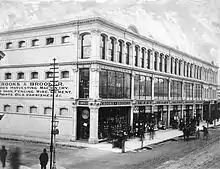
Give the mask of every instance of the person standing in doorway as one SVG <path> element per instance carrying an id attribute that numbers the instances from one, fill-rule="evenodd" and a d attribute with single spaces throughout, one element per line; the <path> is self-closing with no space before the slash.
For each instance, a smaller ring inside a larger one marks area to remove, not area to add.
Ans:
<path id="1" fill-rule="evenodd" d="M 7 151 L 4 145 L 3 145 L 1 150 L 0 151 L 0 155 L 3 169 L 4 168 L 5 168 L 6 159 L 7 155 Z"/>
<path id="2" fill-rule="evenodd" d="M 46 166 L 48 162 L 49 157 L 48 159 L 48 154 L 45 148 L 44 148 L 42 153 L 41 153 L 39 158 L 41 167 L 41 169 L 46 169 Z"/>

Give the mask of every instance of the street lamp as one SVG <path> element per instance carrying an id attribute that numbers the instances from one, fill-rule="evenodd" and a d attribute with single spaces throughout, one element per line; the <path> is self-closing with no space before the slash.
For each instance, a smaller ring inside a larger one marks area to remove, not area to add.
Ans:
<path id="1" fill-rule="evenodd" d="M 55 152 L 56 146 L 56 135 L 59 134 L 59 130 L 57 129 L 59 121 L 57 119 L 56 114 L 55 114 L 53 122 L 53 133 L 54 137 L 52 138 L 54 138 L 53 143 L 54 141 L 53 146 L 53 165 L 52 169 L 56 169 L 56 150 Z"/>

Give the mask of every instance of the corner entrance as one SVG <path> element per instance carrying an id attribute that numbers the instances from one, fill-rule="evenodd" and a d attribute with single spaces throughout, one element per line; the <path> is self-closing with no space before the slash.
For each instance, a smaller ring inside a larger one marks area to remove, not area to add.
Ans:
<path id="1" fill-rule="evenodd" d="M 90 113 L 89 108 L 83 107 L 82 107 L 77 108 L 77 140 L 88 140 L 89 138 L 90 122 Z"/>

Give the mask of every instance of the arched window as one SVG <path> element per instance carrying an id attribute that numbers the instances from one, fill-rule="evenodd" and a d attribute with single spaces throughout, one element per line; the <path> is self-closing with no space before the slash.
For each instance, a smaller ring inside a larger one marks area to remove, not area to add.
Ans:
<path id="1" fill-rule="evenodd" d="M 7 42 L 6 45 L 6 49 L 11 49 L 12 47 L 12 42 Z"/>
<path id="2" fill-rule="evenodd" d="M 146 56 L 147 62 L 147 68 L 150 69 L 151 55 L 151 50 L 149 48 L 147 52 L 147 58 Z"/>
<path id="3" fill-rule="evenodd" d="M 192 77 L 192 73 L 193 65 L 192 63 L 190 66 L 190 77 Z"/>
<path id="4" fill-rule="evenodd" d="M 4 112 L 10 112 L 10 107 L 12 106 L 8 105 L 4 105 Z"/>
<path id="5" fill-rule="evenodd" d="M 172 62 L 174 62 L 174 58 L 172 57 L 170 61 L 171 65 L 170 63 L 170 73 L 173 74 L 174 63 Z"/>
<path id="6" fill-rule="evenodd" d="M 178 64 L 178 59 L 175 59 L 174 63 L 175 61 L 174 70 L 174 74 L 177 74 L 178 68 L 177 70 Z"/>
<path id="7" fill-rule="evenodd" d="M 158 57 L 158 53 L 156 52 L 154 52 L 154 70 L 155 70 L 159 69 L 157 67 Z"/>
<path id="8" fill-rule="evenodd" d="M 161 72 L 162 70 L 162 66 L 163 66 L 162 62 L 163 58 L 163 54 L 161 52 L 160 56 L 159 69 Z"/>
<path id="9" fill-rule="evenodd" d="M 134 57 L 135 63 L 135 64 L 133 65 L 138 66 L 138 58 L 139 46 L 135 46 L 135 57 L 134 55 L 135 59 Z"/>
<path id="10" fill-rule="evenodd" d="M 52 108 L 50 107 L 45 107 L 44 109 L 44 113 L 45 115 L 49 115 L 52 114 Z"/>
<path id="11" fill-rule="evenodd" d="M 24 73 L 23 72 L 19 72 L 18 74 L 17 72 L 17 78 L 18 80 L 23 79 L 24 79 Z"/>
<path id="12" fill-rule="evenodd" d="M 169 56 L 165 55 L 164 67 L 164 71 L 167 72 L 168 66 L 167 68 L 168 61 L 168 57 Z"/>
<path id="13" fill-rule="evenodd" d="M 16 108 L 16 112 L 23 112 L 23 106 L 17 106 Z"/>
<path id="14" fill-rule="evenodd" d="M 53 72 L 47 71 L 49 72 L 45 72 L 45 77 L 46 79 L 54 77 L 53 76 Z"/>
<path id="15" fill-rule="evenodd" d="M 130 43 L 126 43 L 126 48 L 125 52 L 126 58 L 126 64 L 129 65 L 130 51 L 130 46 L 131 44 Z"/>
<path id="16" fill-rule="evenodd" d="M 110 61 L 114 61 L 115 57 L 114 59 L 115 55 L 114 57 L 115 45 L 115 39 L 112 37 L 110 37 L 110 41 L 109 50 L 109 54 L 110 58 L 109 59 Z"/>
<path id="17" fill-rule="evenodd" d="M 103 34 L 101 34 L 100 39 L 100 55 L 102 59 L 105 59 L 106 57 L 106 46 L 107 36 Z"/>
<path id="18" fill-rule="evenodd" d="M 118 45 L 118 62 L 121 63 L 122 63 L 122 51 L 123 45 L 123 41 L 119 40 Z"/>
<path id="19" fill-rule="evenodd" d="M 81 35 L 81 59 L 85 59 L 90 57 L 91 55 L 91 35 L 89 34 L 85 34 Z"/>
<path id="20" fill-rule="evenodd" d="M 179 68 L 178 72 L 179 70 L 178 75 L 181 75 L 181 72 L 182 60 L 179 60 Z"/>
<path id="21" fill-rule="evenodd" d="M 189 77 L 189 71 L 190 67 L 188 66 L 191 64 L 187 63 L 187 77 Z"/>
<path id="22" fill-rule="evenodd" d="M 141 50 L 140 63 L 142 65 L 139 65 L 143 68 L 144 68 L 144 64 L 145 52 L 145 48 L 142 48 Z"/>
<path id="23" fill-rule="evenodd" d="M 68 109 L 66 108 L 60 108 L 59 115 L 64 116 L 68 116 Z"/>
<path id="24" fill-rule="evenodd" d="M 37 107 L 35 106 L 31 106 L 30 109 L 30 113 L 32 114 L 36 114 L 37 112 Z"/>

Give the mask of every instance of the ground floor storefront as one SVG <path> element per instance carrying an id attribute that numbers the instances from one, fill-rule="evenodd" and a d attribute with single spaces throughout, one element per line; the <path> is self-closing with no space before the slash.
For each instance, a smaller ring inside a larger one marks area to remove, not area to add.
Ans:
<path id="1" fill-rule="evenodd" d="M 150 104 L 140 105 L 142 104 L 131 105 L 129 101 L 124 105 L 120 105 L 116 102 L 108 106 L 102 106 L 101 104 L 96 106 L 88 106 L 76 107 L 75 130 L 75 140 L 83 140 L 88 141 L 92 143 L 96 143 L 100 141 L 107 140 L 111 140 L 118 136 L 123 135 L 139 137 L 141 133 L 141 131 L 148 132 L 149 126 L 153 125 L 155 130 L 164 130 L 168 128 L 177 129 L 181 129 L 180 125 L 189 123 L 194 120 L 199 124 L 203 117 L 203 104 L 199 103 L 193 103 L 189 104 L 181 103 L 170 103 Z"/>

